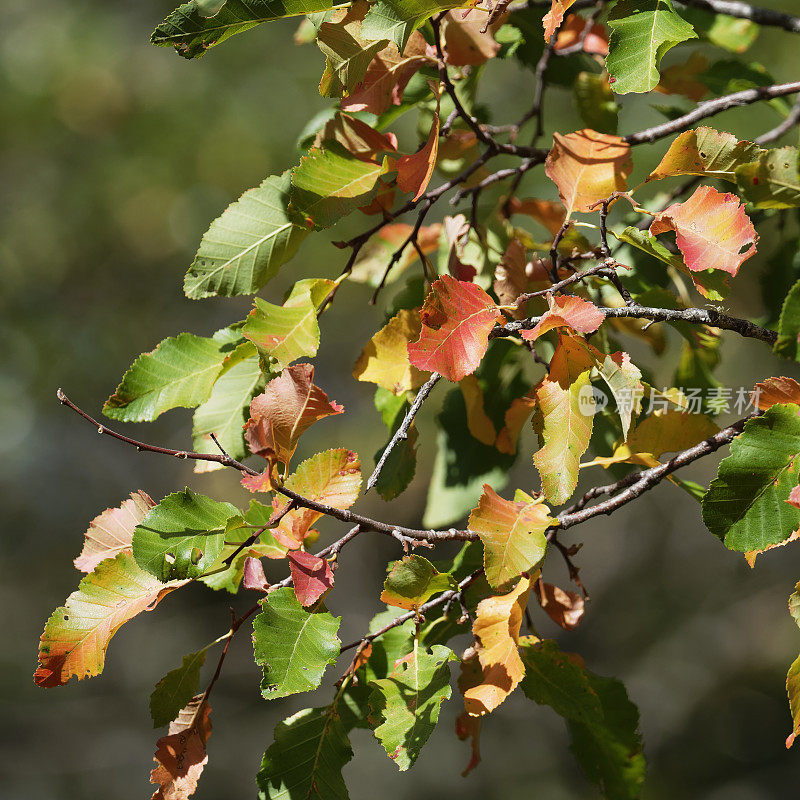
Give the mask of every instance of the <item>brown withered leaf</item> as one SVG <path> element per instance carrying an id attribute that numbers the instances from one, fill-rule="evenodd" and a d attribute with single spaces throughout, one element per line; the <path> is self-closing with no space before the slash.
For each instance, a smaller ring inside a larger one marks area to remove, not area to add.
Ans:
<path id="1" fill-rule="evenodd" d="M 155 758 L 157 766 L 151 771 L 150 782 L 159 786 L 151 800 L 186 800 L 195 792 L 199 778 L 208 759 L 206 745 L 211 732 L 210 707 L 200 694 L 190 702 L 170 725 L 168 734 L 158 740 Z"/>
<path id="2" fill-rule="evenodd" d="M 555 623 L 566 630 L 574 630 L 580 623 L 585 611 L 585 602 L 583 596 L 542 581 L 537 581 L 534 585 L 534 590 L 541 607 Z"/>

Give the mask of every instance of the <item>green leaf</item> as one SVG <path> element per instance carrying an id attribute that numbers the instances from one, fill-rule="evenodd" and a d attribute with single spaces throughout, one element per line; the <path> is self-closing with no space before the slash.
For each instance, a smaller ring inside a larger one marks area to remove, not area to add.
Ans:
<path id="1" fill-rule="evenodd" d="M 280 371 L 297 359 L 316 355 L 320 340 L 320 334 L 315 305 L 311 302 L 311 296 L 307 293 L 292 306 L 277 306 L 255 297 L 255 308 L 250 314 L 242 330 L 244 336 L 256 346 L 263 367 Z"/>
<path id="2" fill-rule="evenodd" d="M 671 48 L 680 43 L 697 37 L 691 25 L 683 20 L 675 11 L 671 0 L 621 0 L 608 16 L 608 24 L 611 29 L 610 51 L 606 61 L 606 69 L 612 77 L 612 89 L 618 94 L 650 92 L 659 83 L 660 77 L 658 67 L 662 58 Z"/>
<path id="3" fill-rule="evenodd" d="M 176 8 L 155 30 L 150 41 L 157 46 L 173 46 L 180 55 L 186 58 L 200 57 L 210 48 L 237 34 L 248 30 L 263 22 L 333 9 L 333 0 L 193 0 Z"/>
<path id="4" fill-rule="evenodd" d="M 790 614 L 798 626 L 800 628 L 800 582 L 795 586 L 795 590 L 790 596 L 788 600 L 788 607 Z"/>
<path id="5" fill-rule="evenodd" d="M 201 241 L 200 247 L 185 277 L 184 290 L 190 299 L 200 299 L 216 295 L 229 296 L 254 293 L 263 287 L 277 272 L 280 266 L 290 260 L 309 231 L 302 219 L 289 208 L 290 175 L 288 171 L 281 176 L 268 176 L 259 187 L 247 191 L 213 222 Z"/>
<path id="6" fill-rule="evenodd" d="M 263 389 L 265 380 L 253 347 L 248 343 L 253 351 L 252 356 L 238 363 L 222 374 L 215 382 L 208 399 L 198 407 L 194 414 L 192 437 L 195 451 L 205 453 L 219 453 L 219 449 L 210 437 L 213 432 L 224 449 L 233 459 L 240 460 L 248 455 L 243 434 L 243 427 L 249 415 L 249 408 L 252 398 Z M 194 471 L 206 471 L 221 467 L 213 462 L 197 462 L 205 466 L 200 470 L 196 466 Z"/>
<path id="7" fill-rule="evenodd" d="M 630 701 L 623 685 L 615 679 L 597 676 L 563 653 L 553 641 L 529 642 L 523 641 L 520 651 L 527 673 L 520 685 L 527 696 L 541 705 L 548 705 L 567 720 L 572 740 L 571 748 L 583 772 L 611 800 L 633 800 L 640 797 L 645 775 L 645 761 L 638 729 L 639 717 L 638 710 Z"/>
<path id="8" fill-rule="evenodd" d="M 394 42 L 402 53 L 412 33 L 434 14 L 454 8 L 467 7 L 475 4 L 467 0 L 378 0 L 370 8 L 362 24 L 361 35 L 365 40 L 389 40 Z"/>
<path id="9" fill-rule="evenodd" d="M 438 720 L 441 704 L 451 696 L 449 661 L 457 660 L 451 650 L 441 645 L 434 645 L 430 651 L 416 647 L 389 678 L 375 680 L 370 685 L 373 689 L 369 699 L 370 719 L 375 726 L 374 732 L 389 756 L 402 772 L 412 766 L 434 729 Z"/>
<path id="10" fill-rule="evenodd" d="M 788 671 L 786 681 L 786 688 L 793 724 L 793 729 L 786 743 L 788 748 L 792 745 L 794 740 L 800 732 L 800 656 L 798 656 Z"/>
<path id="11" fill-rule="evenodd" d="M 293 170 L 291 180 L 291 209 L 303 215 L 318 229 L 328 228 L 359 207 L 371 203 L 378 186 L 378 179 L 385 171 L 384 165 L 363 161 L 353 156 L 337 143 L 327 142 L 324 149 L 314 148 L 301 160 L 300 165 Z"/>
<path id="12" fill-rule="evenodd" d="M 681 10 L 684 18 L 691 23 L 701 38 L 717 46 L 735 53 L 741 53 L 747 50 L 753 44 L 757 37 L 760 29 L 758 24 L 750 20 L 732 17 L 725 14 L 715 14 L 699 8 L 686 7 Z"/>
<path id="13" fill-rule="evenodd" d="M 680 256 L 671 252 L 655 237 L 647 231 L 640 230 L 633 226 L 629 226 L 620 233 L 613 233 L 619 240 L 626 242 L 688 276 L 703 296 L 710 300 L 715 301 L 723 300 L 730 290 L 727 284 L 728 274 L 718 270 L 704 270 L 700 272 L 691 272 Z"/>
<path id="14" fill-rule="evenodd" d="M 617 134 L 619 109 L 609 83 L 603 76 L 588 72 L 580 72 L 573 86 L 573 94 L 576 106 L 583 122 L 586 126 L 601 133 L 612 134 Z"/>
<path id="15" fill-rule="evenodd" d="M 798 174 L 798 150 L 795 146 L 764 151 L 756 162 L 741 166 L 735 171 L 738 185 L 744 199 L 761 209 L 782 209 L 800 206 L 800 174 Z"/>
<path id="16" fill-rule="evenodd" d="M 335 706 L 324 708 L 304 709 L 278 724 L 275 730 L 274 742 L 265 753 L 256 779 L 259 800 L 346 800 L 349 796 L 342 775 L 342 768 L 352 759 L 353 751 Z"/>
<path id="17" fill-rule="evenodd" d="M 156 728 L 166 725 L 176 718 L 181 711 L 198 691 L 200 671 L 206 660 L 206 648 L 196 652 L 190 653 L 183 657 L 181 666 L 167 673 L 156 685 L 150 697 L 150 714 Z"/>
<path id="18" fill-rule="evenodd" d="M 253 638 L 255 662 L 264 669 L 261 684 L 262 695 L 269 700 L 317 688 L 328 664 L 334 663 L 339 654 L 341 643 L 336 634 L 342 619 L 322 610 L 307 611 L 298 602 L 292 589 L 287 587 L 278 589 L 270 593 L 263 602 L 263 610 L 253 621 Z M 317 604 L 317 609 L 325 608 Z"/>
<path id="19" fill-rule="evenodd" d="M 800 452 L 800 419 L 796 405 L 774 405 L 763 416 L 747 421 L 742 433 L 732 441 L 729 456 L 720 463 L 717 477 L 711 484 L 702 504 L 704 522 L 710 531 L 721 539 L 727 548 L 741 552 L 760 551 L 771 545 L 781 543 L 800 527 L 800 511 L 786 501 L 792 489 L 798 484 L 797 457 Z"/>
<path id="20" fill-rule="evenodd" d="M 208 399 L 215 381 L 220 373 L 226 356 L 225 343 L 218 338 L 199 337 L 189 333 L 182 333 L 177 336 L 165 339 L 151 352 L 140 355 L 124 375 L 114 394 L 106 402 L 102 411 L 108 418 L 128 422 L 152 421 L 165 411 L 178 407 L 195 407 Z"/>
<path id="21" fill-rule="evenodd" d="M 231 504 L 217 501 L 188 489 L 168 495 L 150 511 L 133 533 L 133 554 L 138 565 L 144 570 L 164 582 L 175 579 L 197 578 L 214 565 L 221 553 L 224 545 L 224 532 L 229 521 L 239 515 L 239 510 Z"/>
<path id="22" fill-rule="evenodd" d="M 358 38 L 352 27 L 358 28 L 358 22 L 349 24 L 326 22 L 321 25 L 317 34 L 317 44 L 326 57 L 326 68 L 320 87 L 320 94 L 326 97 L 341 97 L 345 91 L 350 92 L 363 80 L 375 55 L 385 47 L 387 40 L 380 40 L 368 44 Z"/>
<path id="23" fill-rule="evenodd" d="M 385 501 L 389 501 L 403 493 L 413 479 L 416 471 L 416 445 L 418 437 L 416 426 L 412 424 L 405 439 L 400 440 L 391 452 L 375 485 L 375 489 Z M 389 439 L 374 455 L 377 463 L 403 419 L 410 405 L 404 395 L 398 396 L 378 386 L 375 397 L 375 406 L 381 414 L 390 434 Z"/>
<path id="24" fill-rule="evenodd" d="M 392 563 L 384 584 L 381 601 L 393 606 L 405 609 L 418 608 L 434 595 L 447 590 L 458 588 L 455 580 L 448 573 L 440 573 L 432 563 L 423 557 L 413 554 Z"/>
<path id="25" fill-rule="evenodd" d="M 778 337 L 773 347 L 775 353 L 789 359 L 800 361 L 800 347 L 797 342 L 800 335 L 800 281 L 797 281 L 787 295 L 783 304 L 778 324 Z"/>

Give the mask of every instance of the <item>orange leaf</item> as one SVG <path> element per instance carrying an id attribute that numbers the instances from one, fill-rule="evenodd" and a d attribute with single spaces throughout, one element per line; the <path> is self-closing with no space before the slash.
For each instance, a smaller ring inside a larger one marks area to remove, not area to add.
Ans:
<path id="1" fill-rule="evenodd" d="M 489 446 L 493 446 L 497 435 L 493 422 L 486 413 L 484 405 L 484 395 L 477 378 L 473 375 L 467 375 L 460 381 L 459 386 L 466 406 L 467 426 L 470 434 L 479 441 Z"/>
<path id="2" fill-rule="evenodd" d="M 425 191 L 431 179 L 436 162 L 438 150 L 439 126 L 439 112 L 434 112 L 432 125 L 427 142 L 415 153 L 411 155 L 404 155 L 397 160 L 397 184 L 401 191 L 414 194 L 413 201 L 419 199 Z"/>
<path id="3" fill-rule="evenodd" d="M 422 370 L 438 372 L 452 382 L 458 382 L 465 376 L 475 371 L 488 347 L 488 336 L 494 325 L 502 316 L 489 295 L 476 284 L 459 281 L 446 275 L 435 281 L 421 311 L 422 328 L 420 339 L 407 347 L 411 364 Z"/>
<path id="4" fill-rule="evenodd" d="M 789 377 L 772 377 L 756 384 L 751 395 L 751 403 L 760 410 L 765 411 L 775 404 L 800 404 L 800 383 Z"/>
<path id="5" fill-rule="evenodd" d="M 566 630 L 574 630 L 580 623 L 585 611 L 585 602 L 583 596 L 542 581 L 537 581 L 534 585 L 534 590 L 541 606 L 554 622 Z"/>
<path id="6" fill-rule="evenodd" d="M 134 529 L 156 503 L 142 490 L 130 494 L 130 499 L 124 500 L 119 508 L 108 509 L 92 520 L 86 533 L 82 552 L 74 561 L 76 568 L 82 572 L 89 573 L 104 559 L 115 557 L 118 553 L 131 548 Z"/>
<path id="7" fill-rule="evenodd" d="M 313 383 L 314 367 L 310 364 L 298 364 L 289 367 L 268 383 L 264 392 L 253 399 L 250 408 L 250 418 L 245 426 L 245 438 L 252 453 L 263 457 L 272 462 L 288 463 L 297 446 L 300 437 L 312 424 L 328 416 L 343 413 L 344 407 L 327 399 L 327 395 Z"/>
<path id="8" fill-rule="evenodd" d="M 573 4 L 576 0 L 552 0 L 551 9 L 543 16 L 544 38 L 547 43 L 562 23 L 565 13 Z"/>
<path id="9" fill-rule="evenodd" d="M 429 53 L 424 37 L 416 30 L 411 36 L 401 56 L 395 44 L 391 43 L 374 57 L 369 66 L 363 81 L 354 87 L 349 96 L 341 101 L 341 110 L 350 112 L 367 111 L 378 115 L 389 109 L 393 105 L 400 105 L 404 89 L 411 78 L 423 65 L 436 62 Z"/>
<path id="10" fill-rule="evenodd" d="M 478 16 L 472 16 L 464 19 L 462 13 L 456 14 L 451 11 L 446 14 L 443 20 L 442 33 L 444 41 L 444 51 L 447 64 L 453 66 L 479 65 L 496 56 L 501 46 L 494 38 L 494 30 L 500 26 L 494 23 L 486 32 L 482 32 L 485 23 L 484 19 Z"/>
<path id="11" fill-rule="evenodd" d="M 349 508 L 357 499 L 362 481 L 359 456 L 352 451 L 340 448 L 320 452 L 302 462 L 297 469 L 284 483 L 287 488 L 311 500 L 342 510 Z M 283 545 L 296 550 L 306 538 L 311 527 L 323 514 L 310 508 L 297 508 L 284 515 L 272 533 Z M 278 512 L 284 508 L 289 500 L 275 496 L 272 507 Z"/>
<path id="12" fill-rule="evenodd" d="M 567 295 L 552 296 L 548 295 L 549 310 L 544 314 L 534 328 L 520 332 L 525 340 L 533 341 L 545 333 L 555 328 L 566 326 L 579 333 L 591 333 L 597 330 L 605 319 L 605 314 L 592 303 L 575 296 Z"/>
<path id="13" fill-rule="evenodd" d="M 531 392 L 522 397 L 514 399 L 505 413 L 504 426 L 498 435 L 495 445 L 500 452 L 512 455 L 516 452 L 518 440 L 525 422 L 529 419 L 536 406 L 536 396 Z"/>
<path id="14" fill-rule="evenodd" d="M 68 597 L 65 605 L 56 609 L 47 622 L 39 646 L 39 665 L 33 680 L 40 687 L 49 688 L 66 684 L 72 676 L 82 679 L 100 674 L 103 670 L 106 650 L 112 637 L 122 625 L 140 613 L 154 609 L 164 596 L 189 581 L 177 580 L 165 584 L 139 568 L 129 549 L 118 553 L 114 558 L 102 560 L 90 574 L 82 579 L 77 590 Z"/>
<path id="15" fill-rule="evenodd" d="M 401 309 L 384 327 L 373 336 L 362 351 L 353 369 L 353 375 L 357 380 L 373 383 L 397 395 L 417 388 L 425 382 L 428 376 L 410 364 L 408 353 L 408 344 L 419 337 L 421 329 L 420 315 L 418 310 Z"/>
<path id="16" fill-rule="evenodd" d="M 482 671 L 481 682 L 464 693 L 466 711 L 473 716 L 481 716 L 497 708 L 510 694 L 524 677 L 525 669 L 518 651 L 519 632 L 530 592 L 530 579 L 524 575 L 514 589 L 506 595 L 488 597 L 479 603 L 473 627 L 479 661 Z"/>
<path id="17" fill-rule="evenodd" d="M 168 734 L 158 740 L 155 756 L 157 766 L 151 771 L 150 782 L 159 785 L 151 800 L 185 800 L 195 792 L 199 778 L 208 759 L 206 745 L 211 733 L 210 710 L 208 703 L 199 696 L 193 699 L 170 725 Z"/>
<path id="18" fill-rule="evenodd" d="M 543 225 L 553 237 L 558 233 L 565 219 L 565 210 L 561 204 L 550 201 L 533 198 L 520 199 L 513 197 L 508 202 L 509 213 L 514 214 L 523 214 L 531 217 Z"/>
<path id="19" fill-rule="evenodd" d="M 626 180 L 632 169 L 630 146 L 617 136 L 599 133 L 590 129 L 585 129 L 565 136 L 554 132 L 554 143 L 545 163 L 545 173 L 557 186 L 560 198 L 569 216 L 574 212 L 590 212 L 592 205 L 618 191 L 625 191 L 627 187 Z"/>
<path id="20" fill-rule="evenodd" d="M 322 147 L 323 143 L 333 140 L 338 142 L 349 152 L 358 158 L 368 161 L 373 161 L 386 152 L 397 152 L 397 140 L 393 133 L 384 134 L 376 130 L 363 121 L 345 114 L 337 113 L 318 133 L 314 142 L 314 147 Z"/>
<path id="21" fill-rule="evenodd" d="M 577 14 L 569 14 L 559 30 L 556 40 L 555 50 L 558 51 L 581 44 L 583 51 L 592 55 L 607 56 L 609 51 L 609 38 L 605 26 L 598 24 L 593 24 L 585 35 L 587 20 Z"/>
<path id="22" fill-rule="evenodd" d="M 652 235 L 674 230 L 678 247 L 683 255 L 687 267 L 692 271 L 716 269 L 736 275 L 742 263 L 755 254 L 758 235 L 738 198 L 732 194 L 719 192 L 712 187 L 704 186 L 698 188 L 686 202 L 673 204 L 658 214 L 649 229 Z"/>
<path id="23" fill-rule="evenodd" d="M 287 555 L 289 562 L 295 595 L 300 604 L 306 607 L 313 605 L 327 591 L 333 586 L 334 578 L 329 562 L 325 559 L 304 551 L 290 551 Z"/>

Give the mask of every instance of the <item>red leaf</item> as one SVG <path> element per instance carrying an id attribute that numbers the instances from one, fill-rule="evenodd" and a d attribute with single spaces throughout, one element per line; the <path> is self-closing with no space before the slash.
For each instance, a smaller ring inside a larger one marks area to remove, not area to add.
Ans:
<path id="1" fill-rule="evenodd" d="M 401 191 L 414 194 L 413 201 L 419 199 L 425 191 L 431 179 L 436 162 L 438 150 L 439 126 L 439 117 L 438 112 L 434 112 L 433 121 L 427 142 L 414 155 L 405 155 L 398 159 L 396 166 L 397 172 L 397 184 Z"/>
<path id="2" fill-rule="evenodd" d="M 267 592 L 271 586 L 266 578 L 261 560 L 253 557 L 247 557 L 244 562 L 243 575 L 243 584 L 245 589 Z"/>
<path id="3" fill-rule="evenodd" d="M 597 330 L 605 319 L 605 314 L 593 304 L 576 296 L 564 295 L 556 296 L 548 295 L 549 310 L 544 314 L 534 328 L 522 331 L 522 337 L 530 341 L 534 341 L 540 336 L 554 328 L 566 326 L 579 333 L 591 333 Z"/>
<path id="4" fill-rule="evenodd" d="M 170 724 L 168 735 L 158 739 L 155 759 L 157 766 L 151 771 L 150 782 L 160 786 L 153 795 L 151 800 L 185 800 L 193 794 L 208 758 L 206 750 L 206 744 L 211 733 L 210 710 L 208 703 L 200 696 L 193 699 L 179 714 L 178 718 Z"/>
<path id="5" fill-rule="evenodd" d="M 543 19 L 544 35 L 545 40 L 547 43 L 562 23 L 566 11 L 571 7 L 576 0 L 552 0 L 551 8 L 545 15 Z"/>
<path id="6" fill-rule="evenodd" d="M 333 573 L 327 560 L 307 552 L 298 550 L 287 552 L 296 598 L 304 606 L 311 606 L 328 590 L 333 586 L 334 580 Z"/>
<path id="7" fill-rule="evenodd" d="M 697 189 L 686 202 L 673 204 L 658 214 L 649 231 L 654 235 L 668 231 L 675 231 L 677 244 L 689 269 L 693 271 L 716 269 L 736 275 L 742 263 L 755 254 L 758 235 L 738 198 L 732 194 L 719 192 L 712 187 L 704 186 Z"/>
<path id="8" fill-rule="evenodd" d="M 250 408 L 250 418 L 245 427 L 245 438 L 252 453 L 263 457 L 272 462 L 288 463 L 297 446 L 300 436 L 315 422 L 327 416 L 343 413 L 344 407 L 330 400 L 323 391 L 313 384 L 314 368 L 312 364 L 299 364 L 286 368 L 282 374 L 268 383 L 264 392 L 253 399 Z"/>
<path id="9" fill-rule="evenodd" d="M 420 369 L 438 372 L 450 381 L 457 382 L 477 368 L 488 346 L 488 336 L 494 325 L 502 316 L 489 295 L 476 284 L 459 281 L 446 275 L 435 281 L 421 311 L 422 329 L 419 340 L 408 345 L 409 358 L 412 364 Z"/>

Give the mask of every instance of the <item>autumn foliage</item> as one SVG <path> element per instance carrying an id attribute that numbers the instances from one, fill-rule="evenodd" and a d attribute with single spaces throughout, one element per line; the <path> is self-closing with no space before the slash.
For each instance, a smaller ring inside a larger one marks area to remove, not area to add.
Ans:
<path id="1" fill-rule="evenodd" d="M 334 7 L 328 0 L 224 0 L 212 14 L 201 0 L 189 0 L 157 27 L 152 40 L 191 60 L 271 18 L 299 16 L 298 44 L 319 46 L 324 64 L 318 89 L 331 108 L 311 123 L 299 161 L 246 192 L 211 224 L 183 281 L 189 299 L 255 295 L 250 313 L 209 336 L 179 332 L 136 359 L 102 409 L 111 421 L 147 422 L 174 408 L 194 408 L 191 441 L 183 451 L 139 442 L 105 427 L 59 391 L 60 400 L 118 443 L 194 461 L 196 472 L 226 468 L 250 493 L 246 509 L 185 489 L 156 500 L 135 487 L 120 487 L 121 504 L 93 518 L 74 564 L 84 577 L 45 624 L 34 681 L 46 689 L 99 675 L 118 628 L 192 582 L 247 599 L 218 639 L 189 654 L 156 684 L 149 704 L 155 726 L 170 726 L 155 746 L 154 799 L 184 800 L 193 794 L 209 759 L 211 697 L 230 646 L 250 635 L 265 700 L 315 690 L 333 674 L 328 704 L 300 711 L 279 724 L 255 773 L 260 798 L 347 798 L 343 769 L 353 756 L 350 732 L 367 728 L 401 772 L 414 765 L 448 701 L 463 705 L 454 733 L 465 742 L 465 773 L 479 767 L 481 722 L 516 691 L 564 717 L 580 768 L 607 798 L 640 798 L 646 769 L 636 707 L 619 680 L 599 676 L 560 644 L 590 615 L 577 527 L 617 510 L 657 486 L 698 502 L 698 525 L 754 567 L 759 555 L 800 539 L 800 385 L 793 378 L 768 376 L 740 398 L 727 395 L 715 373 L 720 351 L 750 337 L 791 363 L 800 360 L 800 283 L 765 234 L 800 200 L 797 147 L 771 147 L 800 117 L 787 103 L 800 83 L 754 82 L 743 52 L 759 30 L 744 4 L 670 1 L 481 3 L 452 0 L 362 0 Z M 354 382 L 374 397 L 374 423 L 388 441 L 372 458 L 338 441 L 336 418 L 347 411 L 318 384 L 314 363 L 323 336 L 336 336 L 325 313 L 343 293 L 384 305 L 385 319 L 352 357 Z M 357 642 L 341 642 L 336 569 L 355 537 L 390 536 L 399 550 L 375 592 L 374 618 Z M 296 280 L 283 298 L 270 294 L 270 279 L 288 272 L 305 239 L 337 226 L 346 216 L 358 232 L 333 247 L 318 277 Z M 480 97 L 491 60 L 517 65 L 523 105 L 516 119 L 492 120 Z M 751 143 L 704 123 L 729 107 L 769 101 L 776 124 Z M 358 498 L 373 490 L 389 503 L 414 481 L 428 485 L 417 528 L 397 523 L 391 504 L 379 520 L 361 514 Z M 765 269 L 765 316 L 757 322 L 728 314 L 747 271 Z M 649 128 L 620 134 L 619 100 L 633 104 L 643 94 L 665 115 Z M 568 88 L 581 121 L 580 130 L 552 130 L 545 100 Z M 724 447 L 730 448 L 708 487 L 683 479 L 678 470 Z M 791 744 L 800 730 L 800 658 L 787 673 Z M 301 460 L 303 435 L 313 426 L 331 445 Z M 528 195 L 524 179 L 536 168 L 549 180 L 546 197 Z M 563 629 L 558 642 L 538 636 L 537 620 L 547 618 Z M 800 19 L 772 12 L 764 24 L 800 31 Z M 723 81 L 705 56 L 711 50 L 724 57 L 731 79 Z M 394 121 L 407 112 L 418 117 L 416 141 Z M 566 564 L 570 586 L 550 582 L 553 561 Z M 515 462 L 527 469 L 524 487 L 506 485 Z M 420 448 L 436 453 L 432 473 L 416 467 Z M 341 529 L 329 542 L 316 526 L 326 516 Z M 435 559 L 429 549 L 458 542 L 457 554 Z M 678 45 L 684 60 L 662 69 L 661 59 Z M 423 429 L 416 422 L 433 405 L 439 410 Z M 800 625 L 800 589 L 788 605 Z M 667 94 L 684 105 L 658 106 Z M 659 388 L 655 374 L 672 376 Z"/>

